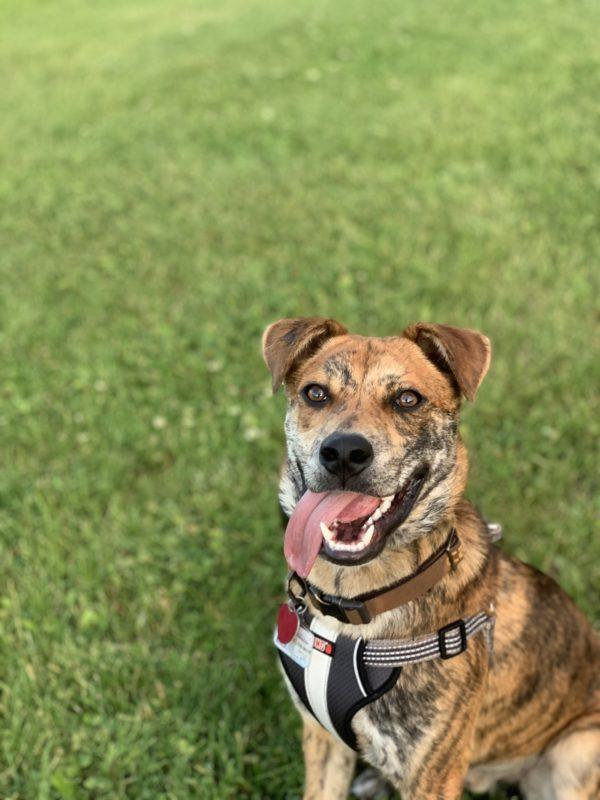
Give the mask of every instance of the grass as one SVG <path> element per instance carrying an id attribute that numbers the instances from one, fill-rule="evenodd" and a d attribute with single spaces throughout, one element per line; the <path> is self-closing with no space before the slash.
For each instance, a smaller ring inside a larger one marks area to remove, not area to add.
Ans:
<path id="1" fill-rule="evenodd" d="M 554 575 L 595 620 L 600 612 L 600 551 L 593 495 L 599 425 L 594 390 L 599 378 L 594 306 L 598 293 L 600 154 L 599 60 L 600 8 L 593 0 L 398 2 L 361 0 L 279 3 L 262 0 L 121 0 L 5 0 L 0 11 L 0 208 L 0 359 L 0 577 L 0 795 L 6 799 L 298 798 L 302 779 L 297 720 L 277 674 L 269 637 L 284 577 L 275 477 L 282 450 L 283 399 L 272 399 L 259 351 L 259 333 L 275 317 L 318 313 L 336 316 L 358 332 L 393 334 L 414 319 L 478 326 L 493 338 L 496 358 L 476 404 L 464 413 L 464 432 L 473 458 L 469 494 L 491 518 L 503 520 L 506 548 Z"/>

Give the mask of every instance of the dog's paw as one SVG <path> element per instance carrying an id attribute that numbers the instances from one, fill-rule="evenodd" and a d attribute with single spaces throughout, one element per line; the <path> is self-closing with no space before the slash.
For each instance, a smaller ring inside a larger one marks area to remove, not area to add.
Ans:
<path id="1" fill-rule="evenodd" d="M 351 786 L 351 796 L 357 800 L 391 800 L 394 796 L 394 792 L 392 788 L 379 772 L 371 768 L 367 768 L 356 777 Z"/>

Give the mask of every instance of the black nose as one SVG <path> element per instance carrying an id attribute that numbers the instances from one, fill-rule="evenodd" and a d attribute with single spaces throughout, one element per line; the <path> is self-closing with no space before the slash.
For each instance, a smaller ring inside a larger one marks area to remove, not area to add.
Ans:
<path id="1" fill-rule="evenodd" d="M 366 438 L 357 434 L 347 434 L 336 432 L 326 438 L 321 444 L 319 456 L 321 464 L 331 473 L 344 479 L 358 474 L 368 467 L 373 460 L 374 455 L 372 446 Z"/>

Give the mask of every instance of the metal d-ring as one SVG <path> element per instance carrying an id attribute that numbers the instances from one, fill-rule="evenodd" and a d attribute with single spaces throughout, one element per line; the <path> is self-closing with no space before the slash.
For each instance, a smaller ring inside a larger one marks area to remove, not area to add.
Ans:
<path id="1" fill-rule="evenodd" d="M 303 614 L 306 610 L 307 606 L 304 600 L 308 592 L 308 588 L 306 583 L 296 572 L 292 572 L 288 579 L 287 590 L 288 597 L 294 607 L 295 611 L 299 614 Z M 297 581 L 301 588 L 301 594 L 296 594 L 291 585 L 293 580 Z"/>

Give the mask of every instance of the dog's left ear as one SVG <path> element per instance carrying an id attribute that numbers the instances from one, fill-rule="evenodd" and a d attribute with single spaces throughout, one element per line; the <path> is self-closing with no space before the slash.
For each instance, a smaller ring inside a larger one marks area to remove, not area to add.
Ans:
<path id="1" fill-rule="evenodd" d="M 302 361 L 314 354 L 323 343 L 329 338 L 347 333 L 347 329 L 335 320 L 321 317 L 311 317 L 308 318 L 282 319 L 268 326 L 263 335 L 263 356 L 272 376 L 273 393 L 277 392 L 282 383 L 298 365 Z"/>
<path id="2" fill-rule="evenodd" d="M 453 377 L 459 391 L 467 400 L 473 400 L 480 385 L 489 368 L 491 357 L 491 344 L 489 339 L 478 331 L 438 324 L 417 323 L 409 325 L 401 334 L 416 343 L 437 368 Z"/>

